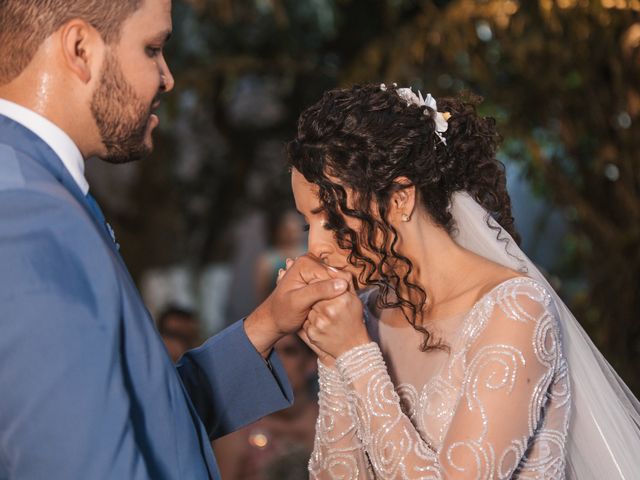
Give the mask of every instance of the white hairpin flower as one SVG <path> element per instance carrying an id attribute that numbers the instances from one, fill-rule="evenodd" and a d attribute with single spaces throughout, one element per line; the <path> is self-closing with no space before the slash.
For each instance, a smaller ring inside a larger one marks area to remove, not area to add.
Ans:
<path id="1" fill-rule="evenodd" d="M 407 106 L 413 105 L 429 107 L 424 110 L 424 114 L 433 118 L 435 125 L 435 132 L 444 145 L 446 145 L 446 140 L 443 134 L 448 128 L 448 120 L 451 115 L 447 112 L 439 112 L 437 108 L 437 102 L 431 94 L 427 94 L 426 98 L 423 98 L 420 90 L 416 96 L 411 87 L 407 88 L 397 88 L 396 91 L 400 98 L 406 102 Z M 388 89 L 384 83 L 380 85 L 381 90 L 385 91 Z M 394 87 L 398 86 L 394 83 Z"/>

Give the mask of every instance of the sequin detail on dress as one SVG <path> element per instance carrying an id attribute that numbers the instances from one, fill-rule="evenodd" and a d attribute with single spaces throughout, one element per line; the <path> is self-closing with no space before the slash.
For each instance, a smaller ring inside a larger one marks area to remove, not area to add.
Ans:
<path id="1" fill-rule="evenodd" d="M 570 415 L 570 385 L 555 308 L 547 291 L 533 279 L 519 277 L 502 283 L 478 301 L 459 327 L 445 341 L 451 348 L 449 353 L 425 353 L 406 341 L 416 341 L 409 328 L 403 344 L 400 337 L 394 337 L 395 344 L 373 337 L 377 341 L 351 349 L 337 360 L 335 370 L 320 365 L 320 408 L 314 450 L 309 466 L 312 479 L 529 479 L 565 479 L 566 438 Z M 445 355 L 447 360 L 436 371 L 421 378 L 415 374 L 420 367 L 438 356 Z M 397 350 L 415 348 L 415 354 L 409 362 L 405 353 L 400 363 Z M 368 327 L 378 321 L 368 314 Z M 386 364 L 393 365 L 393 374 Z"/>

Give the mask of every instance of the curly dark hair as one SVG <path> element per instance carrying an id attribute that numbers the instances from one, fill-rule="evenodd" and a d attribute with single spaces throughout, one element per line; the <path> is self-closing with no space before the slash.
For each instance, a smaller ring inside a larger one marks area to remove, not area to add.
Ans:
<path id="1" fill-rule="evenodd" d="M 494 119 L 480 117 L 475 108 L 483 99 L 465 93 L 456 98 L 438 98 L 438 111 L 450 113 L 445 145 L 435 133 L 435 122 L 431 115 L 425 115 L 426 106 L 408 105 L 398 96 L 395 85 L 384 90 L 378 85 L 357 85 L 350 88 L 329 91 L 315 104 L 304 111 L 299 118 L 297 137 L 286 145 L 289 163 L 303 175 L 307 181 L 319 186 L 319 200 L 339 246 L 349 252 L 348 261 L 360 271 L 358 279 L 361 285 L 379 286 L 377 306 L 381 308 L 400 307 L 413 327 L 425 336 L 421 349 L 444 348 L 440 343 L 430 344 L 430 332 L 420 324 L 427 301 L 426 290 L 410 277 L 414 268 L 412 262 L 396 250 L 398 239 L 397 232 L 387 219 L 391 195 L 403 186 L 396 181 L 399 177 L 406 177 L 416 189 L 418 199 L 435 222 L 451 234 L 456 229 L 449 208 L 452 193 L 465 190 L 487 210 L 500 225 L 519 243 L 511 211 L 511 202 L 507 191 L 504 165 L 496 159 L 496 151 L 501 140 L 496 130 Z M 359 219 L 363 227 L 358 233 L 346 225 L 345 216 Z M 378 205 L 378 215 L 373 214 L 370 207 L 372 200 Z M 347 204 L 347 189 L 353 192 L 351 207 Z M 365 253 L 365 249 L 379 257 L 375 260 Z"/>

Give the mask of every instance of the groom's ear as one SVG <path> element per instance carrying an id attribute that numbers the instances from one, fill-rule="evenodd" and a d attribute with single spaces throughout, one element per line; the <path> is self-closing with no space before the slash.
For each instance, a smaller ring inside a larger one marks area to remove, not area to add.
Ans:
<path id="1" fill-rule="evenodd" d="M 83 83 L 88 84 L 99 72 L 103 61 L 105 45 L 100 34 L 95 28 L 85 21 L 80 19 L 73 19 L 64 24 L 58 31 L 60 38 L 62 53 L 62 58 L 68 70 L 74 75 Z"/>

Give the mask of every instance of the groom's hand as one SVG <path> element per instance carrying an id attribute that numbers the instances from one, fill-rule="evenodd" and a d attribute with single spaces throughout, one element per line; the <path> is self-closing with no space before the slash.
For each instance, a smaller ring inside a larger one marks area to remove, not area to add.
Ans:
<path id="1" fill-rule="evenodd" d="M 269 354 L 274 344 L 284 335 L 298 331 L 306 319 L 312 306 L 318 302 L 339 296 L 348 289 L 348 282 L 337 273 L 332 271 L 315 258 L 309 255 L 305 255 L 295 260 L 281 277 L 276 288 L 268 298 L 245 320 L 244 327 L 248 338 L 259 352 L 265 357 Z"/>

